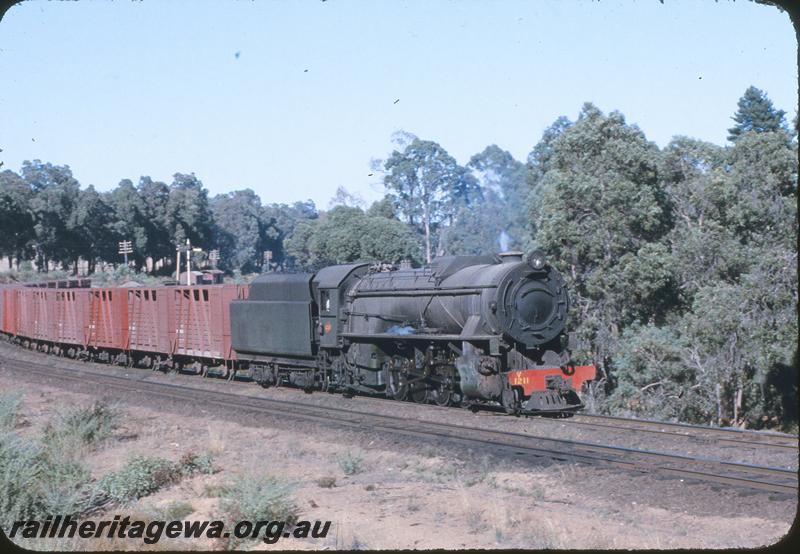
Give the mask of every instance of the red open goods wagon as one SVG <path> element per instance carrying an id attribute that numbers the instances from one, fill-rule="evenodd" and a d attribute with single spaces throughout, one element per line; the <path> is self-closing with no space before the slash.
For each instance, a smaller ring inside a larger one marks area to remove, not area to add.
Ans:
<path id="1" fill-rule="evenodd" d="M 236 359 L 231 343 L 230 318 L 229 306 L 232 300 L 245 298 L 248 291 L 247 286 L 231 285 L 211 285 L 207 286 L 171 287 L 170 327 L 173 331 L 173 354 L 178 355 L 225 360 Z"/>
<path id="2" fill-rule="evenodd" d="M 161 287 L 136 287 L 127 290 L 128 310 L 128 350 L 167 355 L 172 353 L 173 327 L 169 325 L 169 305 L 172 292 L 169 288 Z"/>
<path id="3" fill-rule="evenodd" d="M 87 314 L 90 292 L 86 289 L 72 288 L 74 289 L 58 289 L 50 292 L 54 298 L 55 328 L 55 342 L 82 346 L 86 346 Z"/>
<path id="4" fill-rule="evenodd" d="M 55 303 L 55 289 L 38 287 L 21 287 L 16 290 L 16 334 L 21 336 L 39 341 L 54 342 L 56 336 Z"/>
<path id="5" fill-rule="evenodd" d="M 11 332 L 7 327 L 7 312 L 12 308 L 7 298 L 10 298 L 10 287 L 4 285 L 0 285 L 0 332 L 11 333 Z"/>
<path id="6" fill-rule="evenodd" d="M 87 323 L 86 338 L 87 347 L 105 348 L 123 350 L 127 349 L 128 339 L 128 301 L 126 289 L 112 288 L 94 288 L 89 290 L 89 315 Z"/>

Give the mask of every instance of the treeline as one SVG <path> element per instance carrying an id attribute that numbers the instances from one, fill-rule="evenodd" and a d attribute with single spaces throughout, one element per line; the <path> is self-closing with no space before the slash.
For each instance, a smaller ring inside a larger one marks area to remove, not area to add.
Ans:
<path id="1" fill-rule="evenodd" d="M 341 188 L 327 210 L 320 210 L 311 202 L 265 205 L 251 189 L 211 197 L 195 175 L 175 174 L 170 185 L 142 176 L 136 185 L 125 179 L 110 193 L 80 187 L 68 167 L 25 161 L 20 173 L 0 172 L 0 254 L 20 261 L 36 259 L 38 269 L 48 268 L 48 262 L 75 270 L 78 260 L 118 262 L 117 241 L 132 240 L 137 268 L 148 256 L 168 262 L 186 238 L 206 250 L 220 250 L 220 268 L 248 273 L 262 270 L 264 250 L 270 250 L 276 268 L 289 271 L 360 260 L 422 264 L 436 256 L 541 247 L 568 279 L 573 303 L 572 321 L 580 339 L 575 361 L 597 363 L 602 378 L 589 397 L 602 410 L 684 420 L 754 426 L 793 426 L 797 420 L 797 138 L 787 127 L 784 111 L 776 109 L 763 92 L 751 86 L 740 100 L 729 135 L 730 147 L 678 136 L 661 150 L 618 112 L 606 114 L 586 103 L 575 121 L 561 116 L 545 132 L 523 163 L 493 144 L 461 166 L 440 144 L 401 132 L 394 137 L 396 149 L 372 168 L 383 176 L 386 196 L 369 207 Z"/>

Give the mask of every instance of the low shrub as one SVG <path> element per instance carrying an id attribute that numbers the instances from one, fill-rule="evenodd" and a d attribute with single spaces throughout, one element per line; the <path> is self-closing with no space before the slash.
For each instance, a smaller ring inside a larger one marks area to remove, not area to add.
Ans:
<path id="1" fill-rule="evenodd" d="M 116 501 L 123 502 L 134 500 L 153 493 L 165 486 L 177 482 L 181 475 L 181 469 L 179 465 L 162 458 L 152 457 L 134 456 L 122 468 L 106 475 L 101 481 L 99 485 L 100 490 Z"/>
<path id="2" fill-rule="evenodd" d="M 213 455 L 208 452 L 201 454 L 197 454 L 193 452 L 189 452 L 183 456 L 179 462 L 179 465 L 182 472 L 187 475 L 191 475 L 197 473 L 210 475 L 216 472 L 217 470 L 213 463 Z"/>
<path id="3" fill-rule="evenodd" d="M 79 461 L 62 455 L 61 451 L 54 451 L 46 445 L 30 439 L 23 438 L 13 433 L 6 432 L 0 435 L 0 524 L 5 528 L 16 520 L 41 518 L 51 514 L 76 515 L 89 508 L 96 501 L 90 486 L 90 473 Z"/>
<path id="4" fill-rule="evenodd" d="M 316 483 L 319 487 L 324 488 L 332 488 L 336 486 L 336 478 L 331 476 L 325 476 L 318 479 Z"/>
<path id="5" fill-rule="evenodd" d="M 54 449 L 78 452 L 83 447 L 93 445 L 109 437 L 118 425 L 121 414 L 116 405 L 110 405 L 102 401 L 98 401 L 88 406 L 68 409 L 60 413 L 46 426 L 44 434 L 44 441 Z"/>
<path id="6" fill-rule="evenodd" d="M 167 521 L 181 520 L 195 511 L 194 507 L 189 502 L 181 501 L 174 501 L 157 510 L 159 519 Z"/>
<path id="7" fill-rule="evenodd" d="M 16 392 L 2 392 L 0 395 L 0 432 L 9 431 L 13 430 L 18 422 L 19 414 L 19 410 L 21 403 L 21 395 Z"/>
<path id="8" fill-rule="evenodd" d="M 272 477 L 262 476 L 240 476 L 229 486 L 223 489 L 220 502 L 220 506 L 227 518 L 232 521 L 260 521 L 264 520 L 277 521 L 286 521 L 289 525 L 297 521 L 298 509 L 292 496 L 293 486 Z"/>
<path id="9" fill-rule="evenodd" d="M 338 456 L 338 463 L 345 475 L 353 475 L 359 473 L 363 470 L 363 458 L 358 454 L 348 450 Z"/>

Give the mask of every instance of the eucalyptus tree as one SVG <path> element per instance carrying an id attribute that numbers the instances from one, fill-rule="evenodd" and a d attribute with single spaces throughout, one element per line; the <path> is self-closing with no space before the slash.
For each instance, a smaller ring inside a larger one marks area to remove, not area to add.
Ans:
<path id="1" fill-rule="evenodd" d="M 57 166 L 37 160 L 23 162 L 22 176 L 33 192 L 29 207 L 33 219 L 34 237 L 34 249 L 37 260 L 37 270 L 47 272 L 50 261 L 66 265 L 72 263 L 80 254 L 81 246 L 74 230 L 67 227 L 67 223 L 76 205 L 80 191 L 80 184 L 73 176 L 69 166 Z"/>
<path id="2" fill-rule="evenodd" d="M 31 251 L 34 238 L 34 225 L 32 215 L 29 208 L 32 192 L 30 187 L 22 177 L 10 170 L 5 170 L 0 173 L 0 255 L 15 259 L 18 267 L 21 261 L 27 258 Z"/>
<path id="3" fill-rule="evenodd" d="M 537 227 L 536 243 L 548 253 L 567 278 L 573 295 L 575 319 L 582 338 L 579 355 L 596 361 L 603 372 L 607 369 L 618 344 L 621 328 L 634 321 L 657 316 L 671 292 L 670 271 L 665 249 L 651 244 L 658 241 L 670 228 L 671 214 L 668 199 L 658 179 L 659 149 L 637 127 L 626 123 L 623 115 L 617 112 L 605 115 L 593 105 L 585 104 L 577 120 L 562 130 L 552 142 L 547 171 L 541 179 L 540 192 L 534 199 L 531 215 Z M 643 293 L 637 297 L 631 294 L 632 286 Z"/>
<path id="4" fill-rule="evenodd" d="M 433 256 L 437 232 L 440 226 L 446 221 L 451 223 L 459 209 L 470 205 L 480 199 L 481 194 L 480 187 L 473 175 L 463 167 L 440 145 L 434 141 L 422 140 L 413 135 L 403 134 L 400 140 L 401 150 L 394 150 L 382 166 L 385 172 L 384 183 L 398 211 L 398 215 L 415 229 L 423 237 L 426 262 L 430 262 Z"/>
<path id="5" fill-rule="evenodd" d="M 526 165 L 516 159 L 507 151 L 503 150 L 496 145 L 490 145 L 480 153 L 473 156 L 467 166 L 477 175 L 480 184 L 484 191 L 483 200 L 473 214 L 483 221 L 489 228 L 480 232 L 485 233 L 499 231 L 492 238 L 491 244 L 495 250 L 503 243 L 504 249 L 515 249 L 524 248 L 530 241 L 532 233 L 527 203 L 528 189 L 526 180 L 528 171 Z"/>
<path id="6" fill-rule="evenodd" d="M 368 215 L 358 207 L 338 206 L 321 215 L 319 219 L 305 221 L 300 223 L 286 243 L 287 253 L 291 255 L 302 268 L 315 269 L 326 265 L 355 262 L 359 261 L 396 263 L 406 259 L 419 262 L 419 245 L 413 230 L 398 220 L 376 215 Z"/>
<path id="7" fill-rule="evenodd" d="M 220 267 L 240 270 L 244 272 L 254 271 L 261 266 L 261 253 L 266 237 L 266 230 L 261 218 L 261 200 L 251 189 L 245 189 L 215 196 L 211 201 L 211 208 L 215 223 L 214 233 L 216 246 L 220 251 Z"/>

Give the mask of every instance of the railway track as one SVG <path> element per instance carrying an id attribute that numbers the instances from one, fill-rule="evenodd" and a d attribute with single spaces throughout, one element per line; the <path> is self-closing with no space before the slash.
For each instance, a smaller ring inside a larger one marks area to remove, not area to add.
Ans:
<path id="1" fill-rule="evenodd" d="M 56 361 L 46 363 L 14 359 L 3 365 L 3 370 L 31 374 L 50 379 L 86 383 L 89 377 L 91 382 L 104 389 L 145 394 L 152 398 L 162 398 L 286 419 L 302 420 L 330 426 L 363 429 L 429 441 L 434 440 L 480 449 L 492 448 L 492 452 L 520 458 L 544 459 L 594 465 L 729 485 L 780 493 L 798 494 L 797 472 L 789 469 L 746 464 L 714 459 L 541 436 L 390 416 L 336 407 L 320 406 L 284 400 L 262 398 L 233 392 L 203 389 L 180 384 L 149 380 L 150 372 L 142 372 L 134 376 L 114 375 L 72 362 L 70 367 Z"/>
<path id="2" fill-rule="evenodd" d="M 787 434 L 735 429 L 717 428 L 705 426 L 603 415 L 593 414 L 578 414 L 568 419 L 554 419 L 542 418 L 543 421 L 596 428 L 603 428 L 664 436 L 681 437 L 700 443 L 707 444 L 711 443 L 735 446 L 764 447 L 794 451 L 798 450 L 798 437 Z"/>

